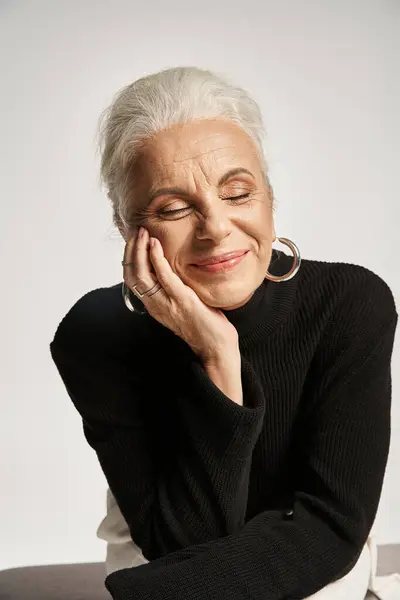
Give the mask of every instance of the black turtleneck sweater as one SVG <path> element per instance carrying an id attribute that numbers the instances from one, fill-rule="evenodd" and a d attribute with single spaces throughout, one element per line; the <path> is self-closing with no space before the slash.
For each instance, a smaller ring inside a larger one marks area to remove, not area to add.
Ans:
<path id="1" fill-rule="evenodd" d="M 82 418 L 85 437 L 95 451 L 110 488 L 130 528 L 132 537 L 150 563 L 111 573 L 104 583 L 115 600 L 276 600 L 305 598 L 349 572 L 356 562 L 372 526 L 379 502 L 390 439 L 391 357 L 397 318 L 393 296 L 385 281 L 365 267 L 303 259 L 299 273 L 288 282 L 264 282 L 243 308 L 224 312 L 239 332 L 244 406 L 234 403 L 210 380 L 196 356 L 183 341 L 148 315 L 133 315 L 122 302 L 121 284 L 91 291 L 80 299 L 60 322 L 50 350 L 69 395 Z M 288 272 L 292 259 L 282 252 L 269 269 L 276 274 Z"/>

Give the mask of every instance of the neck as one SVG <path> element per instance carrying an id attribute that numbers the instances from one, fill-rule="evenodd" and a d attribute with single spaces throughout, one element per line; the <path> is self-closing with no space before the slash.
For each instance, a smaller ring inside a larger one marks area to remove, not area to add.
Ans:
<path id="1" fill-rule="evenodd" d="M 234 325 L 238 332 L 241 346 L 243 348 L 249 347 L 269 334 L 285 319 L 289 316 L 290 311 L 297 287 L 297 278 L 288 281 L 276 282 L 265 279 L 244 304 L 235 308 L 221 309 L 230 322 Z M 281 252 L 270 264 L 269 272 L 274 275 L 281 275 L 289 272 L 293 258 Z"/>

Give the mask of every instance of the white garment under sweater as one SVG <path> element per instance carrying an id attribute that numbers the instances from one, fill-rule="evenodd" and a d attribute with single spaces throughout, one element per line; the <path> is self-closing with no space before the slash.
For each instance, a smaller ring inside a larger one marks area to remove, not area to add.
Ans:
<path id="1" fill-rule="evenodd" d="M 303 600 L 364 600 L 367 592 L 372 591 L 379 600 L 400 600 L 400 574 L 385 576 L 377 576 L 377 551 L 375 539 L 372 534 L 368 539 L 356 564 L 346 576 L 330 584 Z M 106 565 L 106 575 L 118 570 L 138 566 L 148 562 L 143 555 L 140 548 L 132 541 L 128 526 L 119 508 L 111 491 L 107 488 L 107 513 L 97 530 L 97 537 L 107 542 Z"/>

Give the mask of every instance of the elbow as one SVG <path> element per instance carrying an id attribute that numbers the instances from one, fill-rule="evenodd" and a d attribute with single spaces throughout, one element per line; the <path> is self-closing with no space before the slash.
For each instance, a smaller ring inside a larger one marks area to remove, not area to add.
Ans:
<path id="1" fill-rule="evenodd" d="M 338 541 L 337 546 L 336 559 L 335 563 L 336 565 L 335 580 L 340 579 L 346 575 L 351 571 L 358 561 L 366 543 L 372 526 L 363 519 L 359 517 L 354 519 L 347 519 L 340 523 L 337 520 L 332 527 Z"/>
<path id="2" fill-rule="evenodd" d="M 180 549 L 180 545 L 177 540 L 176 536 L 170 529 L 167 523 L 158 512 L 155 506 L 147 512 L 146 517 L 139 521 L 135 519 L 134 522 L 129 523 L 129 528 L 132 540 L 136 544 L 141 548 L 144 557 L 149 561 L 160 558 L 176 550 Z"/>

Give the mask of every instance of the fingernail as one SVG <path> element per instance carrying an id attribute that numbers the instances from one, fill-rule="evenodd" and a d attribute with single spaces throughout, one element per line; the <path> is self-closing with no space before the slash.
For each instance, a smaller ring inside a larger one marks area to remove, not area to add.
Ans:
<path id="1" fill-rule="evenodd" d="M 144 230 L 145 231 L 143 227 L 141 226 L 139 230 L 139 238 L 142 238 L 144 234 Z"/>

